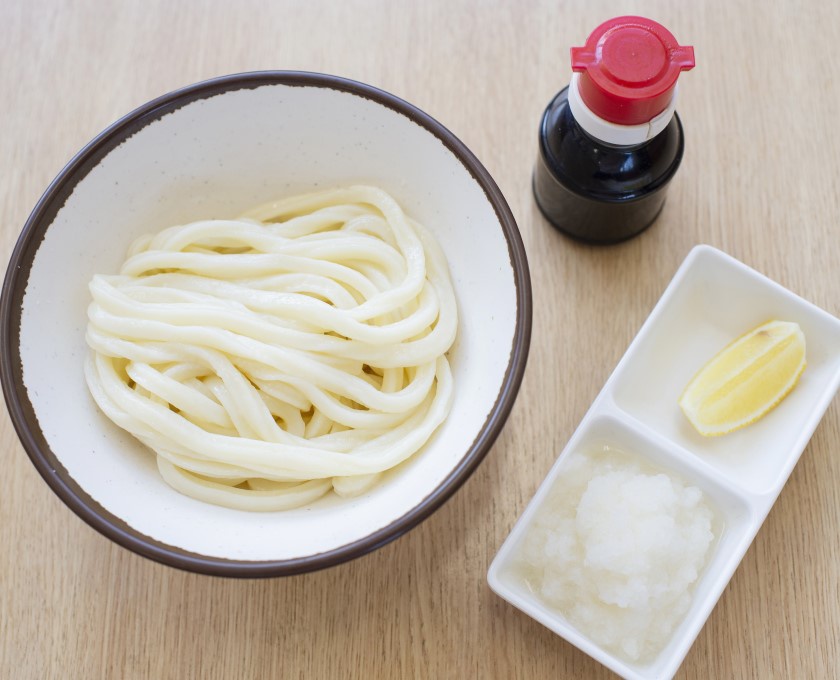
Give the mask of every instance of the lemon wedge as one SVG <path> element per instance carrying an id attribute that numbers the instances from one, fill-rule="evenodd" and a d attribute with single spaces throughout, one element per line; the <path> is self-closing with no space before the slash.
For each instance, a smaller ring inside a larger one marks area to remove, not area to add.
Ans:
<path id="1" fill-rule="evenodd" d="M 763 416 L 781 402 L 797 383 L 806 365 L 806 350 L 805 337 L 797 323 L 773 320 L 760 326 L 736 339 L 710 360 L 691 380 L 679 400 L 679 405 L 688 419 L 702 436 L 718 436 L 749 425 Z"/>

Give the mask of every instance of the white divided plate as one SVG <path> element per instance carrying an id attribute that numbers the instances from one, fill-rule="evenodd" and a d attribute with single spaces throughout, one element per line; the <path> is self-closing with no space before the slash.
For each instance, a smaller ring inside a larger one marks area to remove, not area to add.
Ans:
<path id="1" fill-rule="evenodd" d="M 674 675 L 767 515 L 840 384 L 840 321 L 722 252 L 708 246 L 698 246 L 691 251 L 499 551 L 488 572 L 488 584 L 497 594 L 628 680 L 668 679 Z M 568 452 L 592 450 L 604 445 L 639 455 L 658 468 L 675 473 L 704 491 L 722 519 L 723 530 L 698 581 L 694 585 L 691 607 L 664 649 L 652 662 L 642 665 L 628 663 L 599 647 L 538 598 L 512 567 L 529 526 L 564 467 Z M 676 403 L 687 382 L 713 355 L 734 338 L 772 318 L 799 323 L 806 337 L 808 365 L 794 391 L 773 411 L 753 425 L 723 437 L 705 438 L 695 432 Z"/>

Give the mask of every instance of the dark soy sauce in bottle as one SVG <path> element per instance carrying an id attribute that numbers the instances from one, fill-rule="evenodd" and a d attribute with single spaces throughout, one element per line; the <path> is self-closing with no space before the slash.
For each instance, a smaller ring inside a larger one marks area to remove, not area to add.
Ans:
<path id="1" fill-rule="evenodd" d="M 640 17 L 620 17 L 601 24 L 589 37 L 585 47 L 572 49 L 573 80 L 547 106 L 539 129 L 539 153 L 533 179 L 533 189 L 538 206 L 546 217 L 557 229 L 578 240 L 603 244 L 619 242 L 636 235 L 652 224 L 664 205 L 667 186 L 681 163 L 684 146 L 683 129 L 674 109 L 676 81 L 680 72 L 694 67 L 693 47 L 679 46 L 675 38 L 660 24 Z"/>

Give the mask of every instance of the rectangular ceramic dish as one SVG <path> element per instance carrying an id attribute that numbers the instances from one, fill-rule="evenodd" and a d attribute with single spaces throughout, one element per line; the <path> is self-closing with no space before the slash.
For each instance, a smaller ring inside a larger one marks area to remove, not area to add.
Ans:
<path id="1" fill-rule="evenodd" d="M 691 251 L 502 546 L 489 569 L 488 584 L 497 594 L 626 679 L 639 680 L 670 678 L 675 673 L 770 510 L 840 384 L 840 321 L 717 249 L 699 245 Z M 691 607 L 662 652 L 651 663 L 636 665 L 621 660 L 589 640 L 533 594 L 512 565 L 528 527 L 556 479 L 562 475 L 567 452 L 594 449 L 604 445 L 636 453 L 662 469 L 675 472 L 687 482 L 701 488 L 717 508 L 723 520 L 723 530 L 701 576 L 694 585 Z M 798 322 L 806 338 L 808 365 L 795 389 L 780 406 L 753 425 L 722 437 L 704 438 L 693 429 L 676 404 L 681 392 L 697 370 L 732 339 L 771 319 Z"/>

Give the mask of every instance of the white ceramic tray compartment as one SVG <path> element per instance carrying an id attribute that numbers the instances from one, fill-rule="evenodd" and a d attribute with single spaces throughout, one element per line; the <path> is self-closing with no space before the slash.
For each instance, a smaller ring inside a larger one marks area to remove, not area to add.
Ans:
<path id="1" fill-rule="evenodd" d="M 709 463 L 750 492 L 777 496 L 836 391 L 840 380 L 840 321 L 722 252 L 707 246 L 698 246 L 689 255 L 609 381 L 618 407 Z M 697 433 L 676 405 L 683 390 L 695 373 L 719 350 L 740 335 L 771 319 L 797 322 L 805 334 L 808 365 L 795 389 L 782 404 L 755 424 L 724 436 L 708 438 Z"/>
<path id="2" fill-rule="evenodd" d="M 490 567 L 487 581 L 496 593 L 625 678 L 637 680 L 672 678 L 757 532 L 840 384 L 840 321 L 720 251 L 704 245 L 692 250 L 511 532 Z M 676 474 L 704 491 L 718 514 L 720 534 L 706 567 L 694 587 L 691 608 L 661 653 L 647 665 L 632 665 L 608 653 L 580 633 L 530 591 L 514 565 L 521 542 L 533 518 L 564 467 L 565 453 L 595 451 L 604 445 L 645 458 L 655 467 Z M 676 404 L 685 385 L 704 363 L 735 337 L 772 318 L 800 323 L 806 338 L 808 366 L 794 392 L 768 416 L 743 430 L 718 438 L 704 438 L 695 432 Z"/>
<path id="3" fill-rule="evenodd" d="M 680 664 L 749 545 L 760 520 L 736 488 L 732 487 L 713 470 L 705 470 L 686 454 L 669 446 L 666 440 L 653 437 L 630 420 L 618 415 L 608 415 L 612 409 L 602 401 L 598 409 L 590 412 L 567 445 L 491 566 L 488 577 L 491 587 L 501 596 L 608 667 L 627 678 L 658 678 L 671 676 Z M 641 665 L 627 663 L 606 653 L 596 644 L 580 633 L 530 591 L 517 570 L 516 559 L 527 529 L 559 476 L 563 473 L 567 451 L 596 452 L 604 446 L 642 458 L 654 468 L 680 477 L 686 482 L 701 489 L 716 512 L 715 530 L 719 533 L 704 571 L 696 584 L 691 608 L 673 635 L 670 643 L 653 662 Z"/>

